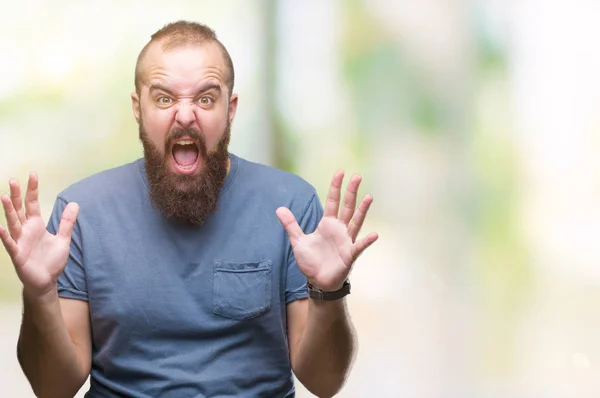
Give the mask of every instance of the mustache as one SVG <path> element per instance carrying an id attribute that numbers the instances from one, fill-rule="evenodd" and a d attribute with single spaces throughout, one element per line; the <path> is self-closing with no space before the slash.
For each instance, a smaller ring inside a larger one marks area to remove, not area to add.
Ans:
<path id="1" fill-rule="evenodd" d="M 185 137 L 198 141 L 199 145 L 199 149 L 202 154 L 206 154 L 207 151 L 205 138 L 203 134 L 199 131 L 193 128 L 185 128 L 187 129 L 176 128 L 169 133 L 165 139 L 165 148 L 171 148 L 174 141 L 179 139 Z"/>

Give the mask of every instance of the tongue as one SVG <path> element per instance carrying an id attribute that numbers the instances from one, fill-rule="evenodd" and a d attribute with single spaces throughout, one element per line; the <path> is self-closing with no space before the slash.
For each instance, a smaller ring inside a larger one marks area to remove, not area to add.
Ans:
<path id="1" fill-rule="evenodd" d="M 189 166 L 194 164 L 196 160 L 198 155 L 198 151 L 196 149 L 194 145 L 184 145 L 186 146 L 178 145 L 174 145 L 173 150 L 173 155 L 176 162 L 181 166 Z"/>

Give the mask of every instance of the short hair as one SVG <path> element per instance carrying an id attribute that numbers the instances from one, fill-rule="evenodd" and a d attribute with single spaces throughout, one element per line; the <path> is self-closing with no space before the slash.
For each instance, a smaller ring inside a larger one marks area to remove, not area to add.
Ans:
<path id="1" fill-rule="evenodd" d="M 227 70 L 227 82 L 230 98 L 232 94 L 235 77 L 233 63 L 229 54 L 225 47 L 217 38 L 215 31 L 206 25 L 200 23 L 181 20 L 166 25 L 152 35 L 150 40 L 141 51 L 137 59 L 135 70 L 135 89 L 139 96 L 142 83 L 142 77 L 141 63 L 147 52 L 150 45 L 154 42 L 164 40 L 162 47 L 163 51 L 191 44 L 215 43 L 220 47 Z"/>

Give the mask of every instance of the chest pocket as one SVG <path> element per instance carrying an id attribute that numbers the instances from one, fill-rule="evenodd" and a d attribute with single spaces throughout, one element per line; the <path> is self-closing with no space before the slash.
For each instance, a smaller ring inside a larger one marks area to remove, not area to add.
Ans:
<path id="1" fill-rule="evenodd" d="M 228 318 L 236 320 L 245 320 L 254 318 L 268 311 L 271 306 L 271 261 L 267 260 L 253 262 L 231 262 L 217 261 L 214 265 L 213 292 L 213 313 Z"/>

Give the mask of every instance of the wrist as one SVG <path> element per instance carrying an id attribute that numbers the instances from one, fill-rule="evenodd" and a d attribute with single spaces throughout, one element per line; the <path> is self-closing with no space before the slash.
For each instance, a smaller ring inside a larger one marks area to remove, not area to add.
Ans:
<path id="1" fill-rule="evenodd" d="M 41 291 L 37 289 L 25 286 L 23 288 L 23 296 L 24 300 L 33 305 L 38 306 L 50 306 L 59 300 L 56 282 L 49 287 Z"/>
<path id="2" fill-rule="evenodd" d="M 320 301 L 312 299 L 309 299 L 309 316 L 313 319 L 320 325 L 329 325 L 346 316 L 347 312 L 347 302 L 345 297 L 334 301 Z"/>
<path id="3" fill-rule="evenodd" d="M 350 283 L 347 279 L 341 286 L 334 290 L 329 290 L 322 289 L 314 285 L 309 281 L 306 286 L 309 294 L 309 297 L 315 301 L 323 302 L 324 301 L 335 301 L 339 300 L 343 298 L 350 293 Z"/>
<path id="4" fill-rule="evenodd" d="M 348 278 L 343 279 L 337 282 L 330 282 L 326 283 L 320 282 L 307 278 L 307 283 L 311 285 L 315 289 L 320 290 L 324 292 L 331 292 L 339 290 L 344 287 L 344 285 L 348 282 Z"/>

